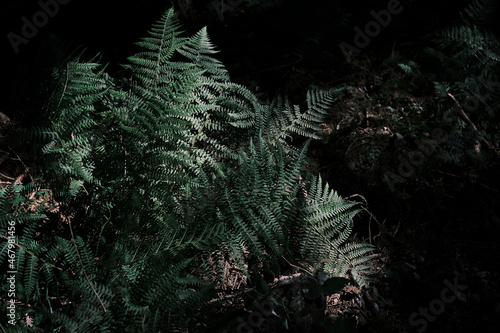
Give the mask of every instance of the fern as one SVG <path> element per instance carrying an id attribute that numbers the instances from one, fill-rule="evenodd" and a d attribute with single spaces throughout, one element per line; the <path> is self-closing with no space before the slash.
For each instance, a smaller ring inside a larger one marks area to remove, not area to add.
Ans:
<path id="1" fill-rule="evenodd" d="M 470 161 L 480 168 L 486 167 L 489 159 L 487 153 L 492 152 L 498 154 L 498 145 L 490 142 L 498 126 L 497 97 L 498 93 L 495 75 L 498 71 L 500 59 L 500 42 L 495 34 L 490 30 L 494 25 L 494 13 L 498 8 L 497 2 L 488 0 L 474 0 L 460 12 L 460 23 L 441 30 L 432 35 L 432 39 L 440 50 L 439 54 L 444 66 L 451 69 L 447 82 L 435 82 L 435 93 L 447 113 L 457 112 L 459 119 L 452 130 L 444 147 L 438 152 L 437 157 L 446 163 L 463 167 L 465 162 Z"/>
<path id="2" fill-rule="evenodd" d="M 374 247 L 368 244 L 347 242 L 352 230 L 352 219 L 360 210 L 355 208 L 355 204 L 344 200 L 334 191 L 329 189 L 328 184 L 323 185 L 322 178 L 312 179 L 306 199 L 307 205 L 302 213 L 307 224 L 302 228 L 302 243 L 299 251 L 308 258 L 321 258 L 325 260 L 323 267 L 319 267 L 321 261 L 313 262 L 317 269 L 321 269 L 328 272 L 337 277 L 346 277 L 349 273 L 360 286 L 367 286 L 370 281 L 369 276 L 372 272 L 373 265 L 369 264 L 370 257 L 365 255 L 374 250 Z"/>
<path id="3" fill-rule="evenodd" d="M 440 30 L 430 36 L 440 49 L 447 49 L 452 56 L 452 59 L 458 67 L 458 73 L 462 72 L 467 76 L 481 75 L 487 77 L 497 65 L 500 59 L 500 44 L 498 38 L 489 28 L 494 20 L 492 13 L 496 10 L 497 4 L 495 1 L 487 0 L 473 0 L 469 6 L 463 9 L 460 13 L 461 18 L 460 23 Z"/>
<path id="4" fill-rule="evenodd" d="M 319 139 L 318 131 L 322 129 L 320 125 L 327 117 L 329 108 L 335 99 L 346 89 L 342 88 L 324 91 L 318 90 L 312 90 L 307 93 L 307 103 L 308 109 L 303 114 L 298 106 L 291 106 L 287 100 L 280 96 L 274 99 L 271 104 L 263 108 L 257 113 L 256 128 L 265 132 L 268 137 L 271 141 L 286 145 L 287 140 L 293 135 L 297 135 L 308 138 Z"/>
<path id="5" fill-rule="evenodd" d="M 498 8 L 498 4 L 496 1 L 488 0 L 473 0 L 460 14 L 461 19 L 471 24 L 476 24 L 488 26 L 493 22 L 495 13 Z"/>
<path id="6" fill-rule="evenodd" d="M 203 317 L 225 318 L 214 306 L 225 303 L 219 288 L 227 289 L 225 268 L 230 264 L 245 276 L 245 287 L 264 280 L 258 276 L 279 276 L 288 263 L 299 261 L 343 277 L 349 275 L 362 286 L 368 286 L 373 246 L 351 242 L 352 217 L 358 212 L 354 204 L 343 200 L 322 181 L 305 168 L 310 140 L 317 138 L 321 123 L 325 122 L 330 107 L 343 88 L 324 91 L 312 90 L 307 94 L 307 110 L 303 112 L 280 96 L 269 103 L 262 103 L 246 88 L 232 82 L 225 67 L 212 56 L 216 53 L 205 28 L 191 37 L 183 37 L 173 11 L 169 9 L 146 37 L 138 43 L 142 51 L 128 58 L 125 77 L 111 78 L 95 58 L 85 63 L 82 55 L 55 69 L 51 78 L 54 90 L 46 107 L 47 123 L 30 131 L 41 142 L 40 151 L 49 165 L 43 184 L 51 188 L 51 206 L 55 214 L 42 215 L 43 205 L 36 212 L 15 215 L 24 231 L 17 244 L 18 271 L 25 287 L 19 297 L 39 319 L 39 328 L 87 332 L 134 332 L 202 330 L 207 327 Z M 1 206 L 9 213 L 14 205 L 30 201 L 11 187 L 0 190 Z M 307 139 L 301 147 L 292 146 L 291 139 L 297 136 Z M 2 234 L 13 212 L 0 218 Z M 6 249 L 2 248 L 0 259 L 5 263 Z M 55 230 L 53 234 L 40 231 Z"/>
<path id="7" fill-rule="evenodd" d="M 436 33 L 436 37 L 439 42 L 438 45 L 441 48 L 450 48 L 450 51 L 455 54 L 454 57 L 461 66 L 461 70 L 467 74 L 477 73 L 479 70 L 481 75 L 487 76 L 491 70 L 500 60 L 499 48 L 500 44 L 494 34 L 488 31 L 475 26 L 454 26 Z"/>

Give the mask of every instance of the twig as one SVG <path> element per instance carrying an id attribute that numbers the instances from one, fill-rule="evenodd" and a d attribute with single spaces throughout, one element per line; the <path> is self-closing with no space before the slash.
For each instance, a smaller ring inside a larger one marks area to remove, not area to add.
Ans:
<path id="1" fill-rule="evenodd" d="M 463 110 L 460 104 L 455 98 L 452 94 L 448 93 L 446 94 L 454 101 L 457 106 L 458 111 L 459 113 L 473 128 L 476 131 L 480 134 L 482 141 L 484 141 L 488 147 L 494 151 L 497 155 L 500 155 L 500 154 L 496 148 L 486 139 L 484 133 L 478 129 L 475 125 L 466 114 Z"/>
<path id="2" fill-rule="evenodd" d="M 235 290 L 219 289 L 215 289 L 215 290 L 218 294 L 225 293 L 231 293 L 228 295 L 219 296 L 217 297 L 212 299 L 207 302 L 209 304 L 223 300 L 225 300 L 239 297 L 243 294 L 245 294 L 256 290 L 256 286 L 250 288 L 242 290 L 238 290 L 234 291 Z"/>
<path id="3" fill-rule="evenodd" d="M 24 167 L 25 169 L 25 171 L 29 176 L 32 182 L 32 183 L 36 183 L 35 182 L 33 178 L 29 172 L 29 169 L 28 168 L 24 163 L 16 152 L 10 147 L 8 148 L 16 155 L 18 159 Z"/>
<path id="4" fill-rule="evenodd" d="M 498 190 L 484 184 L 480 182 L 474 181 L 476 180 L 471 180 L 471 182 L 479 185 L 490 191 L 497 193 L 498 193 Z"/>
<path id="5" fill-rule="evenodd" d="M 1 173 L 0 172 L 0 176 L 1 176 L 8 179 L 13 180 L 14 180 L 16 179 L 5 175 Z"/>
<path id="6" fill-rule="evenodd" d="M 282 276 L 278 278 L 275 278 L 272 284 L 273 286 L 273 288 L 278 287 L 282 287 L 280 286 L 287 285 L 293 283 L 294 280 L 299 279 L 303 276 L 301 273 L 297 273 L 290 275 L 286 276 Z"/>
<path id="7" fill-rule="evenodd" d="M 393 234 L 393 237 L 395 237 L 399 229 L 401 222 L 401 218 L 398 222 L 398 224 Z"/>
<path id="8" fill-rule="evenodd" d="M 371 216 L 368 222 L 369 241 L 371 245 L 373 243 L 371 231 L 371 220 L 374 219 L 379 225 L 380 226 L 381 225 L 371 212 L 366 208 L 363 206 L 360 207 Z M 359 203 L 359 202 L 347 200 L 349 199 L 356 196 L 362 198 L 362 199 L 367 207 L 368 203 L 366 199 L 366 198 L 359 194 L 354 194 L 344 199 L 346 200 L 355 203 Z"/>
<path id="9" fill-rule="evenodd" d="M 345 200 L 349 200 L 347 199 L 354 197 L 358 197 L 362 198 L 366 206 L 367 204 L 368 206 L 368 203 L 366 199 L 366 198 L 359 194 L 354 194 L 350 196 L 345 198 Z M 352 201 L 355 202 L 357 201 Z"/>
<path id="10" fill-rule="evenodd" d="M 361 208 L 370 215 L 370 218 L 368 223 L 369 239 L 370 244 L 372 244 L 371 227 L 371 221 L 372 219 L 376 221 L 379 225 L 379 226 L 381 225 L 378 221 L 370 211 L 369 210 L 362 206 Z"/>
<path id="11" fill-rule="evenodd" d="M 365 140 L 361 138 L 361 140 L 364 140 L 359 144 L 355 145 L 352 149 L 354 149 L 364 144 L 368 143 L 368 141 L 365 141 Z M 356 140 L 352 142 L 347 149 L 345 153 L 345 155 L 347 155 Z"/>
<path id="12" fill-rule="evenodd" d="M 313 274 L 308 271 L 307 270 L 303 268 L 298 266 L 291 263 L 283 256 L 281 257 L 291 266 L 304 271 L 305 272 L 310 275 L 313 276 Z"/>

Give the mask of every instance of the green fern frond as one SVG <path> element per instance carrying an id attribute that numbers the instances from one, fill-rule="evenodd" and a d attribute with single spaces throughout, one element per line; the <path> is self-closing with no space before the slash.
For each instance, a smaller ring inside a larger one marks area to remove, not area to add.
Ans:
<path id="1" fill-rule="evenodd" d="M 142 50 L 128 59 L 126 78 L 110 78 L 95 59 L 86 62 L 77 58 L 53 70 L 54 91 L 46 109 L 47 123 L 31 132 L 42 141 L 40 149 L 49 166 L 46 176 L 58 203 L 57 212 L 41 224 L 45 204 L 32 214 L 22 210 L 30 201 L 16 188 L 0 189 L 0 207 L 9 213 L 0 216 L 0 231 L 5 232 L 9 220 L 15 216 L 23 233 L 15 245 L 20 277 L 25 286 L 22 297 L 43 320 L 44 329 L 88 332 L 135 331 L 188 331 L 202 326 L 200 312 L 219 302 L 215 287 L 228 288 L 226 268 L 229 264 L 246 277 L 245 284 L 256 283 L 254 276 L 278 276 L 288 262 L 303 260 L 318 268 L 325 259 L 327 269 L 339 276 L 351 274 L 360 285 L 366 286 L 371 266 L 371 245 L 351 242 L 352 218 L 358 211 L 355 204 L 344 200 L 326 184 L 306 169 L 310 139 L 316 138 L 332 104 L 344 89 L 312 90 L 307 94 L 307 109 L 304 113 L 282 96 L 267 104 L 261 103 L 249 89 L 231 82 L 223 64 L 212 56 L 216 53 L 205 28 L 191 37 L 183 37 L 173 11 L 169 10 L 138 45 Z M 294 147 L 288 139 L 300 135 L 308 139 L 301 147 Z M 0 245 L 0 260 L 6 261 L 8 250 Z"/>
<path id="2" fill-rule="evenodd" d="M 352 219 L 359 211 L 354 203 L 345 201 L 334 191 L 329 189 L 328 184 L 323 185 L 323 181 L 319 178 L 312 180 L 306 199 L 307 206 L 301 211 L 308 226 L 303 228 L 302 235 L 303 242 L 300 248 L 300 253 L 309 260 L 315 260 L 316 269 L 321 267 L 317 266 L 324 260 L 325 264 L 321 269 L 330 272 L 332 276 L 343 277 L 349 273 L 360 286 L 367 286 L 369 282 L 369 276 L 372 272 L 370 265 L 361 265 L 372 260 L 364 255 L 374 250 L 374 247 L 368 244 L 347 242 L 352 230 Z"/>
<path id="3" fill-rule="evenodd" d="M 494 15 L 498 8 L 498 2 L 491 0 L 473 0 L 460 14 L 462 21 L 469 21 L 469 23 L 476 24 L 487 25 L 491 23 L 494 18 Z"/>
<path id="4" fill-rule="evenodd" d="M 179 48 L 179 52 L 191 61 L 191 62 L 209 73 L 212 80 L 224 82 L 229 80 L 229 75 L 223 64 L 218 60 L 210 56 L 217 53 L 208 36 L 206 27 L 204 27 L 181 48 Z"/>
<path id="5" fill-rule="evenodd" d="M 276 97 L 269 105 L 264 106 L 259 109 L 256 115 L 256 127 L 257 131 L 262 130 L 271 141 L 283 144 L 293 135 L 298 135 L 307 138 L 319 139 L 317 132 L 323 128 L 319 125 L 327 120 L 328 110 L 334 101 L 344 90 L 344 88 L 321 90 L 314 89 L 307 92 L 307 105 L 308 109 L 303 113 L 298 106 L 291 106 L 289 101 L 280 96 Z"/>
<path id="6" fill-rule="evenodd" d="M 464 72 L 469 74 L 477 73 L 480 69 L 482 76 L 488 76 L 490 71 L 500 60 L 500 43 L 494 34 L 489 31 L 473 25 L 474 26 L 455 26 L 444 29 L 434 34 L 434 39 L 441 49 L 450 48 L 454 54 L 454 58 Z"/>

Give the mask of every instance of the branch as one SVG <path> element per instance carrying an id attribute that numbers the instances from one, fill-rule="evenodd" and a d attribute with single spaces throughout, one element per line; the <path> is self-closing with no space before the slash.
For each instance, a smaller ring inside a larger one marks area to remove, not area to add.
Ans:
<path id="1" fill-rule="evenodd" d="M 497 155 L 500 155 L 500 154 L 494 146 L 487 140 L 486 139 L 484 133 L 478 129 L 463 110 L 460 105 L 459 103 L 452 94 L 448 93 L 446 94 L 454 101 L 458 108 L 457 109 L 459 113 L 473 128 L 476 131 L 480 134 L 481 138 L 486 144 L 489 148 L 493 150 Z"/>

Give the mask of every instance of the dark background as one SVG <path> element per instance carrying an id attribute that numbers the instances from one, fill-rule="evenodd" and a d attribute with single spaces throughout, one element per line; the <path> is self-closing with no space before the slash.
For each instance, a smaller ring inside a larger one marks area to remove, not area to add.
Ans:
<path id="1" fill-rule="evenodd" d="M 355 25 L 364 30 L 364 25 L 371 20 L 370 11 L 386 9 L 388 1 L 350 1 L 344 0 L 330 1 L 324 0 L 302 1 L 293 0 L 255 1 L 253 7 L 244 6 L 245 1 L 231 9 L 227 9 L 222 21 L 214 6 L 221 1 L 194 1 L 189 8 L 180 12 L 180 19 L 188 36 L 204 26 L 208 26 L 208 32 L 220 52 L 219 57 L 230 71 L 234 80 L 250 76 L 257 72 L 263 72 L 257 83 L 271 90 L 270 94 L 286 85 L 285 79 L 265 70 L 290 63 L 299 59 L 293 54 L 299 52 L 301 61 L 312 63 L 317 68 L 323 66 L 336 68 L 341 74 L 345 59 L 338 45 L 343 41 L 352 44 Z M 33 15 L 41 9 L 37 1 L 19 0 L 2 3 L 1 19 L 3 36 L 4 72 L 8 88 L 1 90 L 4 95 L 2 112 L 13 118 L 23 116 L 14 112 L 15 107 L 36 90 L 41 78 L 57 56 L 64 54 L 63 45 L 71 45 L 70 49 L 85 47 L 89 56 L 100 54 L 103 63 L 109 63 L 110 74 L 121 69 L 118 64 L 126 62 L 126 57 L 134 53 L 134 43 L 147 34 L 147 29 L 172 5 L 170 1 L 149 0 L 127 1 L 110 0 L 106 1 L 93 1 L 71 0 L 66 4 L 60 5 L 57 14 L 48 20 L 48 24 L 40 28 L 37 35 L 19 46 L 19 53 L 15 53 L 7 37 L 8 32 L 21 33 L 23 15 L 32 21 Z M 403 12 L 393 16 L 390 24 L 362 52 L 373 52 L 392 48 L 395 43 L 415 42 L 440 26 L 447 26 L 467 1 L 416 1 L 402 0 Z M 321 61 L 324 53 L 330 53 L 329 61 Z M 175 1 L 177 7 L 182 6 L 183 1 Z M 25 115 L 25 122 L 33 117 Z M 55 38 L 60 44 L 51 43 Z"/>

